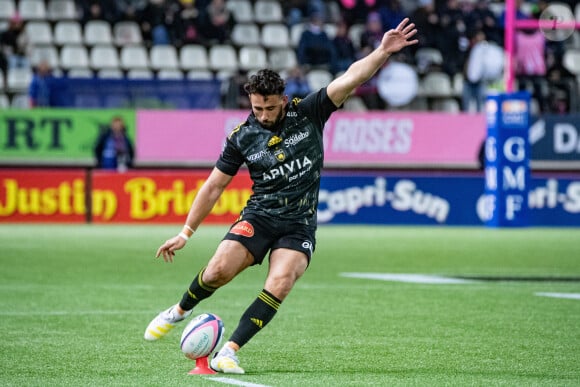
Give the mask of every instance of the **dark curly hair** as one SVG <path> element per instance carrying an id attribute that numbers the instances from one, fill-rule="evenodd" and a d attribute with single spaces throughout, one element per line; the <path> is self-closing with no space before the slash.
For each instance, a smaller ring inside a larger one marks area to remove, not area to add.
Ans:
<path id="1" fill-rule="evenodd" d="M 279 74 L 269 69 L 262 69 L 250 77 L 248 82 L 244 86 L 244 90 L 249 94 L 259 94 L 264 96 L 273 95 L 282 95 L 284 92 L 286 84 Z"/>

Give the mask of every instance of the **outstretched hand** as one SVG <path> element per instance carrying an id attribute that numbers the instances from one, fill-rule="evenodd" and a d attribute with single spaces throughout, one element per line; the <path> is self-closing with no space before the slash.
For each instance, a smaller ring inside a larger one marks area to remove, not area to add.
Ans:
<path id="1" fill-rule="evenodd" d="M 156 253 L 156 258 L 162 256 L 165 262 L 173 262 L 173 258 L 175 255 L 175 251 L 180 249 L 184 247 L 186 242 L 179 236 L 176 236 L 166 241 L 163 245 L 162 244 L 159 248 Z"/>
<path id="2" fill-rule="evenodd" d="M 414 22 L 409 24 L 409 18 L 404 18 L 397 27 L 386 32 L 383 37 L 381 44 L 386 51 L 390 53 L 395 53 L 408 46 L 413 45 L 418 43 L 417 39 L 409 40 L 417 33 Z"/>

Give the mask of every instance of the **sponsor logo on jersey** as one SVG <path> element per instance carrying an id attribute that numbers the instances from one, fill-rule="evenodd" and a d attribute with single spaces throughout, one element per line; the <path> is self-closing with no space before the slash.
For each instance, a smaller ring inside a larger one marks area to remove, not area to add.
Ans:
<path id="1" fill-rule="evenodd" d="M 303 140 L 309 137 L 309 132 L 300 132 L 296 134 L 295 134 L 288 138 L 284 140 L 284 145 L 289 146 L 293 146 L 297 144 Z"/>
<path id="2" fill-rule="evenodd" d="M 297 112 L 292 111 L 288 111 L 290 112 L 287 112 L 286 116 L 289 117 L 298 117 L 298 116 Z"/>
<path id="3" fill-rule="evenodd" d="M 274 154 L 276 158 L 279 162 L 283 162 L 286 158 L 286 154 L 285 153 L 282 149 L 279 149 L 275 151 Z"/>
<path id="4" fill-rule="evenodd" d="M 295 176 L 301 175 L 312 167 L 312 161 L 306 156 L 302 159 L 298 159 L 287 162 L 275 168 L 271 169 L 263 174 L 263 178 L 265 181 L 275 179 L 282 176 L 289 174 L 298 174 Z"/>
<path id="5" fill-rule="evenodd" d="M 270 147 L 272 147 L 282 142 L 282 138 L 279 137 L 275 135 L 269 139 L 267 146 Z"/>
<path id="6" fill-rule="evenodd" d="M 246 221 L 242 221 L 234 225 L 230 231 L 230 233 L 242 236 L 249 237 L 253 237 L 254 233 L 254 229 L 252 225 L 248 222 Z"/>
<path id="7" fill-rule="evenodd" d="M 269 151 L 265 150 L 261 150 L 261 151 L 248 156 L 248 160 L 252 162 L 259 160 L 270 154 Z"/>

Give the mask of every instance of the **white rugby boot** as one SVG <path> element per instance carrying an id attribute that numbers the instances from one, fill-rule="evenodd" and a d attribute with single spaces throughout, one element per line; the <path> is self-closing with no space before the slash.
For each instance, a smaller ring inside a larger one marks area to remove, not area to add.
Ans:
<path id="1" fill-rule="evenodd" d="M 214 370 L 218 372 L 233 374 L 244 374 L 245 371 L 239 366 L 239 361 L 235 353 L 235 351 L 226 345 L 219 351 L 220 352 L 215 353 L 213 358 L 210 363 L 210 367 Z"/>
<path id="2" fill-rule="evenodd" d="M 144 334 L 145 340 L 152 341 L 158 340 L 166 335 L 174 328 L 176 324 L 187 318 L 192 312 L 192 310 L 188 311 L 181 315 L 176 311 L 177 304 L 168 309 L 159 313 L 148 325 Z"/>

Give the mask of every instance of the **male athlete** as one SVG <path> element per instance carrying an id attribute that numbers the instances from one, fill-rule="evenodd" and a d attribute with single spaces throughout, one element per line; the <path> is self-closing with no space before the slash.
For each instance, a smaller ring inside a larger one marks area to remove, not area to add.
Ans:
<path id="1" fill-rule="evenodd" d="M 418 32 L 406 18 L 397 27 L 385 33 L 380 46 L 368 55 L 352 64 L 345 73 L 334 80 L 326 87 L 302 99 L 295 99 L 290 102 L 284 93 L 285 83 L 277 73 L 267 69 L 258 71 L 245 86 L 253 110 L 247 120 L 232 131 L 213 170 L 193 201 L 182 231 L 161 245 L 155 257 L 162 255 L 166 262 L 172 262 L 176 251 L 182 248 L 200 225 L 242 164 L 246 164 L 253 182 L 253 192 L 239 218 L 230 228 L 207 265 L 196 276 L 179 303 L 162 312 L 148 325 L 144 336 L 146 340 L 157 340 L 169 332 L 176 324 L 190 315 L 194 307 L 249 266 L 261 264 L 269 251 L 269 268 L 264 287 L 252 304 L 246 309 L 232 335 L 210 362 L 211 369 L 225 373 L 244 374 L 235 353 L 273 318 L 281 304 L 308 266 L 315 247 L 316 218 L 321 171 L 323 164 L 323 128 L 330 115 L 342 105 L 355 88 L 371 78 L 383 65 L 392 54 L 418 41 L 410 39 Z"/>

